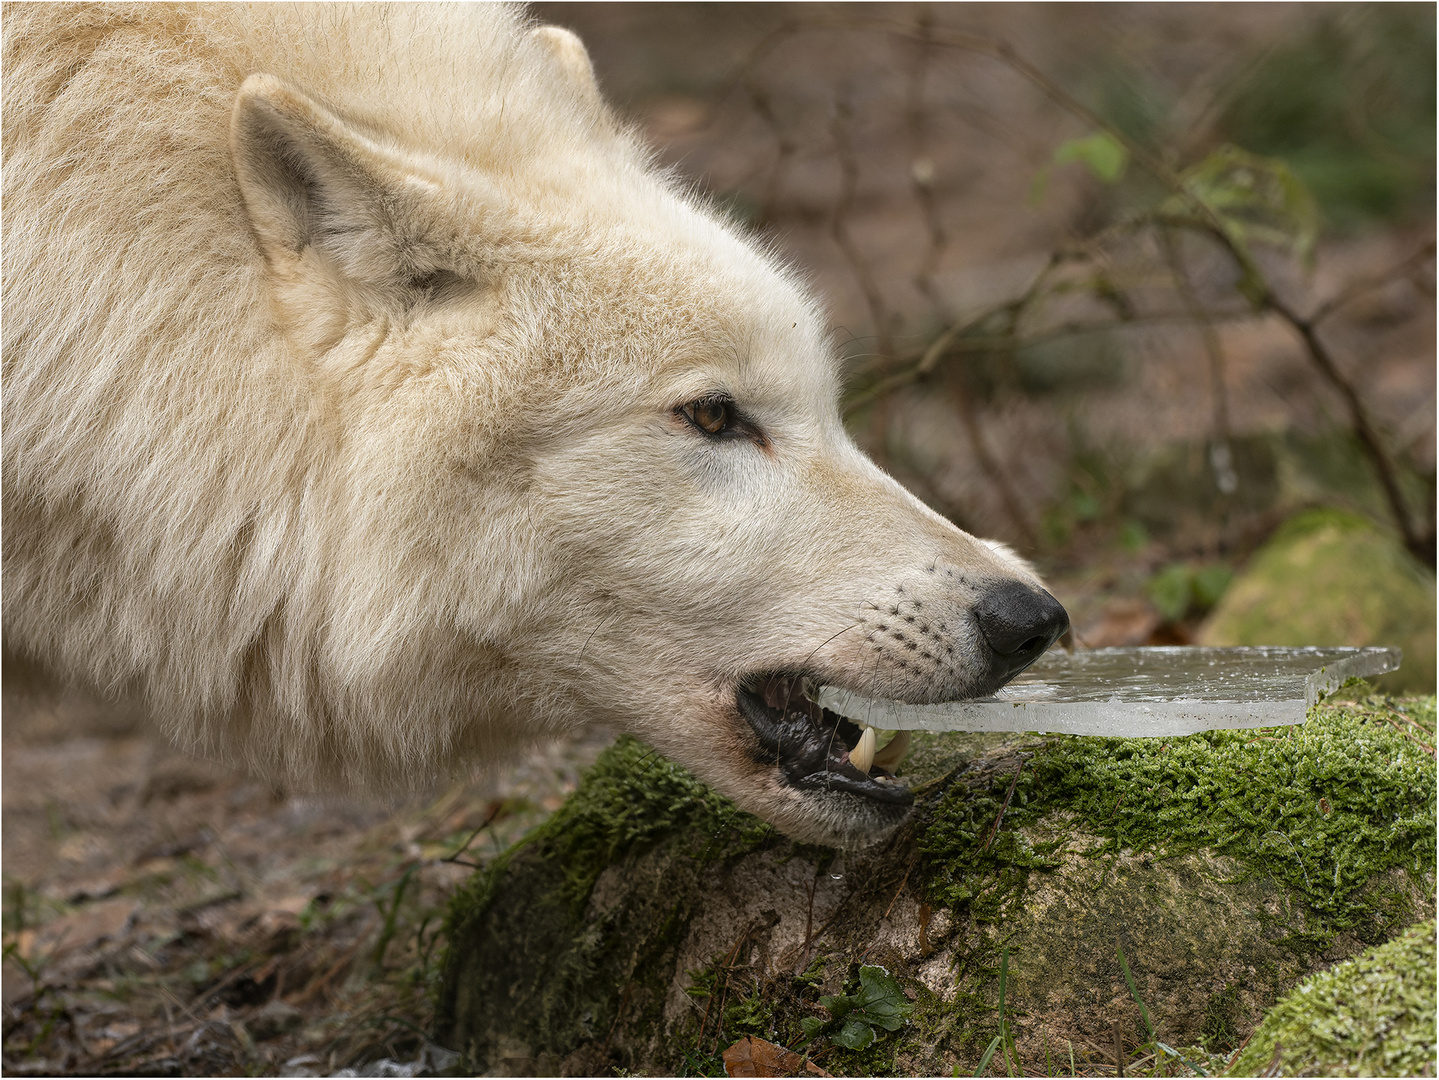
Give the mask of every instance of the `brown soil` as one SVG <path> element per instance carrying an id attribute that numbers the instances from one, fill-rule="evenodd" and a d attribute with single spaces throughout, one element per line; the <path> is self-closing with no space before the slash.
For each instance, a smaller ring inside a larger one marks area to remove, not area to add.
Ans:
<path id="1" fill-rule="evenodd" d="M 4 878 L 4 1071 L 10 1075 L 321 1075 L 384 1057 L 410 1063 L 425 1050 L 431 978 L 442 951 L 440 925 L 447 897 L 480 861 L 505 848 L 557 806 L 610 736 L 598 730 L 579 740 L 542 747 L 495 776 L 398 805 L 279 792 L 227 767 L 184 756 L 130 724 L 122 713 L 81 698 L 21 697 L 7 685 L 3 748 Z"/>

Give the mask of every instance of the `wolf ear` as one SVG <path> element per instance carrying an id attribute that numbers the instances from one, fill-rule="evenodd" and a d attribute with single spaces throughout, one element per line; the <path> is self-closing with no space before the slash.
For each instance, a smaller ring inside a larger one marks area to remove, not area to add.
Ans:
<path id="1" fill-rule="evenodd" d="M 587 105 L 603 110 L 603 103 L 590 58 L 581 39 L 571 31 L 557 26 L 541 26 L 532 30 L 530 36 L 546 50 L 576 88 Z"/>
<path id="2" fill-rule="evenodd" d="M 395 286 L 447 269 L 424 238 L 418 213 L 425 192 L 437 186 L 408 163 L 282 80 L 263 74 L 249 76 L 241 87 L 232 112 L 230 139 L 232 158 L 247 213 L 267 258 L 273 263 L 314 247 L 333 260 L 347 277 L 382 287 Z"/>

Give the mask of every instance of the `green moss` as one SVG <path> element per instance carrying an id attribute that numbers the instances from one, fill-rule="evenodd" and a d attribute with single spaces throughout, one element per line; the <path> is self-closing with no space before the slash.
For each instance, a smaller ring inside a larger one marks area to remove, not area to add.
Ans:
<path id="1" fill-rule="evenodd" d="M 1092 854 L 1132 849 L 1174 855 L 1206 849 L 1236 858 L 1253 873 L 1273 877 L 1305 900 L 1325 931 L 1345 930 L 1368 942 L 1383 940 L 1412 913 L 1402 892 L 1374 884 L 1391 870 L 1404 870 L 1418 880 L 1435 868 L 1435 771 L 1433 758 L 1406 733 L 1399 716 L 1382 704 L 1315 707 L 1304 725 L 1267 730 L 1214 731 L 1179 739 L 1065 739 L 1052 741 L 1031 767 L 1032 785 L 1060 807 L 1077 813 L 1085 829 L 1103 839 Z M 1431 698 L 1418 713 L 1433 718 Z"/>
<path id="2" fill-rule="evenodd" d="M 1231 983 L 1209 998 L 1201 1030 L 1201 1045 L 1207 1053 L 1223 1053 L 1233 1051 L 1239 1043 L 1241 1037 L 1237 1026 L 1238 985 Z"/>
<path id="3" fill-rule="evenodd" d="M 1305 981 L 1272 1009 L 1227 1074 L 1236 1076 L 1269 1075 L 1386 1076 L 1432 1075 L 1436 1053 L 1436 976 L 1435 923 L 1431 920 L 1380 946 Z"/>
<path id="4" fill-rule="evenodd" d="M 918 848 L 927 862 L 930 893 L 937 903 L 950 907 L 965 905 L 976 921 L 997 923 L 1020 898 L 1031 871 L 1058 865 L 1051 857 L 1063 841 L 1034 845 L 1021 829 L 1037 820 L 1045 809 L 1044 800 L 1035 799 L 1034 776 L 1025 776 L 1019 756 L 1013 763 L 1019 776 L 999 774 L 978 784 L 957 783 L 944 794 L 920 840 Z M 1004 829 L 995 828 L 1004 807 Z"/>
<path id="5" fill-rule="evenodd" d="M 893 874 L 846 901 L 855 917 L 831 930 L 839 951 L 815 960 L 803 974 L 738 967 L 721 972 L 723 956 L 689 979 L 697 1008 L 681 1021 L 665 1021 L 664 1004 L 688 930 L 739 858 L 813 863 L 817 874 L 832 853 L 775 840 L 773 832 L 634 740 L 623 739 L 603 755 L 571 800 L 540 829 L 475 878 L 453 904 L 438 1031 L 485 1068 L 595 1072 L 621 1067 L 715 1073 L 718 1051 L 746 1033 L 802 1050 L 802 1018 L 824 1017 L 818 998 L 846 987 L 859 968 L 850 963 L 907 880 L 953 914 L 930 943 L 950 956 L 954 990 L 940 997 L 923 988 L 899 956 L 885 960 L 915 1004 L 911 1022 L 859 1051 L 813 1041 L 820 1063 L 833 1073 L 947 1072 L 956 1058 L 972 1070 L 997 1029 L 998 958 L 1008 942 L 1011 1027 L 1025 1062 L 1039 1061 L 1055 1038 L 1089 1038 L 1077 987 L 1110 977 L 1101 961 L 1120 940 L 1151 1004 L 1170 1002 L 1159 1037 L 1202 1041 L 1209 1052 L 1232 1048 L 1275 995 L 1311 970 L 1338 931 L 1374 943 L 1407 923 L 1434 870 L 1434 761 L 1435 699 L 1403 703 L 1373 698 L 1318 707 L 1303 727 L 1221 732 L 1167 740 L 920 735 L 908 770 L 921 792 L 915 823 L 887 855 Z M 1232 935 L 1209 939 L 1188 930 L 1228 919 L 1253 931 L 1254 943 L 1226 951 Z M 1223 980 L 1190 990 L 1198 970 Z M 1052 1016 L 1069 1017 L 1074 1029 L 1053 1028 Z"/>
<path id="6" fill-rule="evenodd" d="M 692 828 L 710 835 L 716 846 L 749 846 L 775 835 L 771 826 L 743 812 L 681 768 L 630 736 L 622 736 L 599 756 L 574 794 L 542 826 L 479 873 L 453 897 L 450 907 L 450 932 L 484 913 L 515 856 L 523 850 L 551 861 L 564 869 L 564 884 L 557 897 L 572 907 L 582 907 L 601 871 L 625 854 L 678 830 Z"/>
<path id="7" fill-rule="evenodd" d="M 774 835 L 770 826 L 739 810 L 686 771 L 630 736 L 623 736 L 597 759 L 578 791 L 537 832 L 529 843 L 566 867 L 566 898 L 573 903 L 583 903 L 600 872 L 627 852 L 678 830 L 691 829 L 711 836 L 714 846 L 748 845 Z"/>
<path id="8" fill-rule="evenodd" d="M 1251 873 L 1269 876 L 1303 898 L 1316 917 L 1319 934 L 1348 931 L 1367 943 L 1382 940 L 1412 915 L 1406 892 L 1381 882 L 1395 868 L 1418 878 L 1435 870 L 1435 772 L 1433 759 L 1409 733 L 1433 744 L 1433 698 L 1401 713 L 1382 700 L 1315 708 L 1303 726 L 1265 730 L 1215 731 L 1173 740 L 1056 738 L 1034 745 L 1032 757 L 1016 778 L 1001 773 L 975 787 L 957 783 L 938 803 L 919 843 L 930 864 L 930 893 L 941 905 L 964 906 L 975 920 L 997 922 L 1020 898 L 1031 873 L 1052 866 L 1062 842 L 1034 843 L 1024 827 L 1057 810 L 1073 815 L 1075 828 L 1100 840 L 1085 853 L 1093 857 L 1128 850 L 1170 856 L 1206 850 L 1236 858 Z M 1001 829 L 994 827 L 1011 780 L 1015 781 Z"/>
<path id="9" fill-rule="evenodd" d="M 677 944 L 702 896 L 701 880 L 707 866 L 744 852 L 775 836 L 770 826 L 740 811 L 683 770 L 632 738 L 622 737 L 601 755 L 574 794 L 546 823 L 482 871 L 454 896 L 448 912 L 445 969 L 436 1006 L 438 1031 L 475 1061 L 518 1058 L 522 1069 L 548 1069 L 575 1047 L 603 1039 L 623 1008 L 628 1022 L 652 1014 L 657 1024 L 667 986 L 650 985 Z M 596 887 L 606 869 L 622 867 L 621 876 L 651 883 L 638 899 L 597 905 Z"/>

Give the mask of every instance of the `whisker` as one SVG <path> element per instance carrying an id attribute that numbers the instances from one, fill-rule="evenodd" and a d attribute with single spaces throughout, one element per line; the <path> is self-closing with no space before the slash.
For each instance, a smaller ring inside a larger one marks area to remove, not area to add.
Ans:
<path id="1" fill-rule="evenodd" d="M 827 639 L 814 649 L 806 658 L 803 666 L 807 667 L 809 663 L 818 652 L 826 646 L 844 633 L 857 627 L 862 623 L 856 622 L 845 627 Z"/>

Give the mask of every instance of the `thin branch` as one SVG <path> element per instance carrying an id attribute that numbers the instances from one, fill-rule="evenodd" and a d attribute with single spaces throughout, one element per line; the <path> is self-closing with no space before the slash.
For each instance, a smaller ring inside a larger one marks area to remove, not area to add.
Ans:
<path id="1" fill-rule="evenodd" d="M 1222 343 L 1207 310 L 1196 295 L 1183 260 L 1178 241 L 1171 230 L 1159 229 L 1159 240 L 1171 273 L 1178 296 L 1199 330 L 1208 362 L 1214 411 L 1214 439 L 1210 455 L 1216 486 L 1223 495 L 1230 496 L 1237 490 L 1238 479 L 1234 469 L 1230 444 L 1231 430 L 1224 370 L 1225 364 Z"/>
<path id="2" fill-rule="evenodd" d="M 983 316 L 949 328 L 935 339 L 920 357 L 899 371 L 882 377 L 874 383 L 848 396 L 844 408 L 845 416 L 853 414 L 875 399 L 926 379 L 943 359 L 963 354 L 985 354 L 1009 352 L 1022 347 L 1118 328 L 1134 329 L 1159 326 L 1193 324 L 1193 314 L 1188 311 L 1162 311 L 1120 319 L 1065 322 L 1040 333 L 1019 337 L 1006 333 L 977 336 L 967 336 L 992 317 L 1000 308 L 987 311 Z M 1234 310 L 1206 311 L 1211 322 L 1245 321 L 1260 317 L 1248 307 Z"/>
<path id="3" fill-rule="evenodd" d="M 928 238 L 926 250 L 913 279 L 916 288 L 942 315 L 948 318 L 947 306 L 939 294 L 933 279 L 948 245 L 948 238 L 943 226 L 935 193 L 935 164 L 927 149 L 927 113 L 924 101 L 924 87 L 931 50 L 928 39 L 933 29 L 933 13 L 928 4 L 921 6 L 916 23 L 917 44 L 915 60 L 910 64 L 906 86 L 906 123 L 910 144 L 910 182 Z"/>
<path id="4" fill-rule="evenodd" d="M 1037 533 L 1022 505 L 1012 483 L 990 451 L 983 437 L 978 414 L 970 395 L 965 389 L 959 388 L 954 396 L 971 449 L 984 474 L 998 493 L 1004 509 L 1030 549 L 1037 549 L 1039 545 Z"/>
<path id="5" fill-rule="evenodd" d="M 1218 211 L 1192 191 L 1178 171 L 1079 101 L 1003 40 L 928 27 L 917 28 L 882 19 L 845 17 L 786 23 L 764 38 L 744 63 L 735 84 L 785 39 L 800 32 L 815 29 L 862 30 L 988 56 L 1016 72 L 1062 108 L 1109 135 L 1128 152 L 1130 159 L 1167 187 L 1193 217 L 1149 215 L 1150 224 L 1169 224 L 1210 234 L 1238 266 L 1255 310 L 1273 312 L 1295 331 L 1312 363 L 1344 400 L 1355 435 L 1378 475 L 1393 517 L 1410 551 L 1430 565 L 1434 562 L 1435 536 L 1432 524 L 1422 531 L 1416 528 L 1398 480 L 1398 470 L 1384 446 L 1354 385 L 1341 373 L 1317 333 L 1317 324 L 1363 289 L 1336 297 L 1305 319 L 1276 295 L 1267 277 Z M 875 316 L 883 352 L 888 357 L 889 330 L 883 301 L 852 245 L 843 224 L 853 200 L 857 167 L 848 138 L 848 102 L 837 109 L 834 131 L 845 187 L 830 230 L 854 269 Z M 925 376 L 961 331 L 953 327 L 927 350 L 920 363 L 929 362 L 886 380 L 863 397 L 865 401 Z M 1029 303 L 1038 295 L 1037 282 L 1019 301 L 1003 309 L 1013 335 Z M 1417 266 L 1427 258 L 1422 252 L 1411 261 Z"/>
<path id="6" fill-rule="evenodd" d="M 497 801 L 489 809 L 481 823 L 472 831 L 466 839 L 453 853 L 438 860 L 441 863 L 454 863 L 467 866 L 476 867 L 480 865 L 460 858 L 482 831 L 489 827 L 494 821 L 502 808 L 503 804 Z"/>
<path id="7" fill-rule="evenodd" d="M 1308 318 L 1310 324 L 1316 326 L 1335 311 L 1365 293 L 1400 279 L 1411 279 L 1414 273 L 1427 263 L 1434 260 L 1436 252 L 1435 241 L 1425 243 L 1421 248 L 1387 270 L 1373 276 L 1357 279 L 1349 283 L 1334 296 L 1319 305 Z"/>
<path id="8" fill-rule="evenodd" d="M 1312 320 L 1302 317 L 1270 291 L 1264 298 L 1264 307 L 1288 323 L 1301 340 L 1313 364 L 1341 396 L 1349 413 L 1352 429 L 1375 468 L 1393 516 L 1407 548 L 1426 565 L 1433 566 L 1435 557 L 1435 537 L 1432 527 L 1421 533 L 1412 520 L 1406 500 L 1400 487 L 1397 468 L 1383 444 L 1353 383 L 1340 372 L 1332 356 L 1319 337 Z"/>
<path id="9" fill-rule="evenodd" d="M 987 850 L 995 837 L 998 831 L 1011 800 L 1026 759 L 1021 757 L 1020 762 L 1012 778 L 1000 809 L 980 851 Z"/>
<path id="10" fill-rule="evenodd" d="M 797 148 L 793 140 L 789 137 L 774 110 L 769 94 L 763 87 L 752 81 L 746 81 L 745 85 L 753 108 L 769 129 L 776 142 L 776 156 L 766 178 L 760 213 L 762 221 L 769 223 L 775 219 L 780 188 L 785 174 Z"/>
<path id="11" fill-rule="evenodd" d="M 877 351 L 886 358 L 894 355 L 890 335 L 890 315 L 882 292 L 870 271 L 869 265 L 853 242 L 847 223 L 856 199 L 859 175 L 859 165 L 851 138 L 853 108 L 847 88 L 839 94 L 834 104 L 830 128 L 841 176 L 841 191 L 830 218 L 830 235 L 850 266 L 851 271 L 864 296 L 876 334 Z"/>

